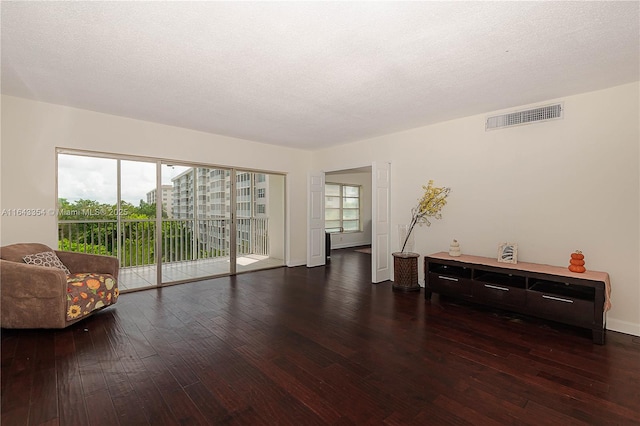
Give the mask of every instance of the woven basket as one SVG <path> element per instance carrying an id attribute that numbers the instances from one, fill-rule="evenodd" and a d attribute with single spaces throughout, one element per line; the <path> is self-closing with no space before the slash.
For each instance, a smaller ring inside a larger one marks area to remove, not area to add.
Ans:
<path id="1" fill-rule="evenodd" d="M 394 279 L 393 290 L 409 291 L 419 291 L 420 287 L 418 283 L 418 262 L 419 254 L 415 253 L 393 253 L 394 261 Z"/>

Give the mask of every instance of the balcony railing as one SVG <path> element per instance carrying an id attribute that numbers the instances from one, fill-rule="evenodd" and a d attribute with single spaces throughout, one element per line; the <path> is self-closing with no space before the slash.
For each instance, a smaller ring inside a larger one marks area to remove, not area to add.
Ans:
<path id="1" fill-rule="evenodd" d="M 118 220 L 61 220 L 58 225 L 58 249 L 77 252 L 117 256 L 122 267 L 154 265 L 156 261 L 156 247 L 157 225 L 155 219 L 124 219 Z M 230 256 L 230 219 L 162 219 L 160 243 L 163 263 L 168 263 Z M 237 255 L 255 254 L 269 256 L 268 218 L 238 218 L 236 225 L 236 249 Z"/>

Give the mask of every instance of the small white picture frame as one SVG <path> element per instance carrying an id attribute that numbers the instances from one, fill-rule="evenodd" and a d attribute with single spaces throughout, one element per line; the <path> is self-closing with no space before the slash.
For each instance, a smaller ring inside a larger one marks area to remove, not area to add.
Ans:
<path id="1" fill-rule="evenodd" d="M 509 243 L 502 243 L 498 248 L 497 262 L 506 263 L 517 264 L 517 244 Z"/>

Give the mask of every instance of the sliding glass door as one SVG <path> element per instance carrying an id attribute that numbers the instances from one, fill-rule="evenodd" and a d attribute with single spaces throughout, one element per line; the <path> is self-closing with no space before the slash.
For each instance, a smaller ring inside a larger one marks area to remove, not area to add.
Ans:
<path id="1" fill-rule="evenodd" d="M 58 154 L 58 195 L 61 214 L 58 218 L 59 249 L 117 256 L 121 263 L 120 286 L 123 291 L 150 287 L 284 265 L 285 207 L 285 180 L 284 175 L 175 163 L 162 160 L 125 158 L 65 151 Z"/>

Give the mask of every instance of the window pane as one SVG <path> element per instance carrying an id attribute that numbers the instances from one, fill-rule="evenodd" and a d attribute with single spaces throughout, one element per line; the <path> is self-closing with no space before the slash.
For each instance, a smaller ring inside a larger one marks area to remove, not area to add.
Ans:
<path id="1" fill-rule="evenodd" d="M 336 220 L 340 220 L 340 210 L 338 209 L 326 209 L 325 212 L 325 220 L 327 221 Z"/>
<path id="2" fill-rule="evenodd" d="M 347 185 L 332 183 L 325 183 L 325 228 L 327 232 L 349 232 L 360 231 L 360 186 L 356 185 Z"/>
<path id="3" fill-rule="evenodd" d="M 343 210 L 343 219 L 348 220 L 360 219 L 359 218 L 359 210 L 355 209 L 347 209 Z"/>
<path id="4" fill-rule="evenodd" d="M 326 197 L 325 204 L 325 208 L 327 209 L 336 208 L 340 209 L 340 198 L 338 197 Z"/>
<path id="5" fill-rule="evenodd" d="M 325 228 L 339 228 L 341 227 L 339 219 L 335 221 L 326 221 L 325 224 Z"/>
<path id="6" fill-rule="evenodd" d="M 350 208 L 358 208 L 359 206 L 359 199 L 357 198 L 345 198 L 343 201 L 343 206 L 345 209 Z"/>
<path id="7" fill-rule="evenodd" d="M 344 190 L 343 195 L 346 197 L 359 197 L 359 187 L 353 186 L 344 186 L 343 188 Z"/>
<path id="8" fill-rule="evenodd" d="M 340 196 L 340 185 L 336 184 L 326 184 L 325 187 L 325 195 L 328 196 Z"/>
<path id="9" fill-rule="evenodd" d="M 58 154 L 58 196 L 75 207 L 79 207 L 82 202 L 89 200 L 96 204 L 88 207 L 95 208 L 100 205 L 114 206 L 117 201 L 117 161 L 112 159 L 66 154 Z M 69 205 L 60 204 L 58 207 L 65 210 L 69 210 Z M 79 218 L 67 218 L 70 220 Z"/>
<path id="10" fill-rule="evenodd" d="M 343 221 L 343 226 L 345 231 L 359 231 L 359 221 L 357 220 L 351 220 L 349 221 Z"/>

